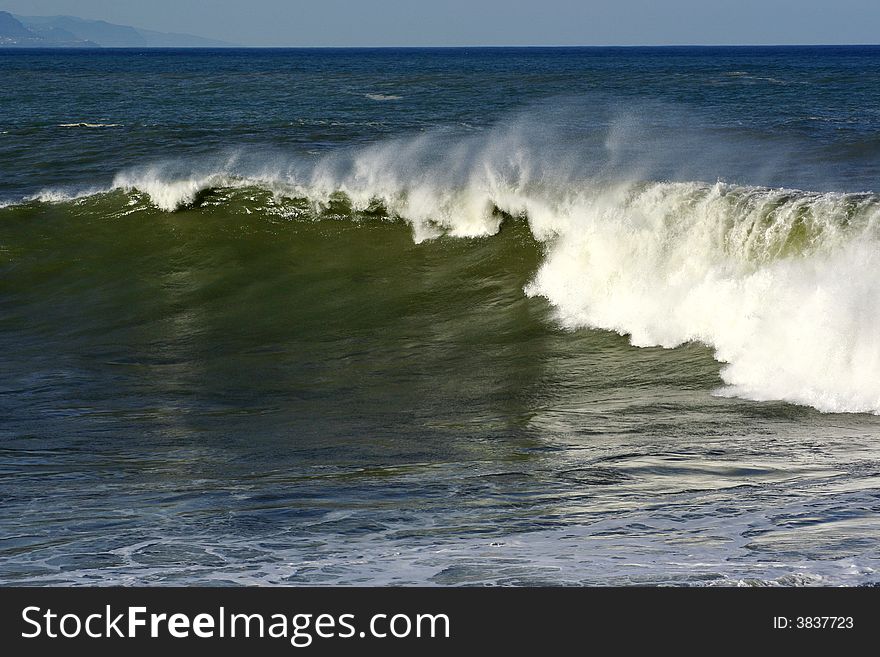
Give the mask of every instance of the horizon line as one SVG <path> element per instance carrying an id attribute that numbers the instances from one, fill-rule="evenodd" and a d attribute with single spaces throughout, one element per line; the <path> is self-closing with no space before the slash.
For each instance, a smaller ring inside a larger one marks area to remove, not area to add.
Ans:
<path id="1" fill-rule="evenodd" d="M 444 49 L 448 50 L 473 48 L 482 49 L 522 49 L 531 48 L 584 49 L 589 48 L 600 49 L 619 48 L 624 49 L 647 48 L 820 48 L 847 47 L 880 47 L 879 43 L 759 43 L 677 44 L 478 44 L 456 45 L 275 45 L 268 46 L 258 45 L 241 45 L 235 44 L 211 46 L 32 46 L 0 45 L 0 50 L 236 50 L 401 50 L 406 49 L 411 50 Z"/>

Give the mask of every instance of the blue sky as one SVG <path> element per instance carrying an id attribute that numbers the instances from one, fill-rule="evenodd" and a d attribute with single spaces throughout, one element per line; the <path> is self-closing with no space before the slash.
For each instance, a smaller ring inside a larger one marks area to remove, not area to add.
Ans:
<path id="1" fill-rule="evenodd" d="M 423 0 L 0 0 L 0 9 L 23 15 L 67 14 L 164 31 L 178 31 L 253 46 L 449 46 L 472 45 L 609 45 L 877 43 L 880 39 L 880 0 L 441 0 L 429 3 Z"/>

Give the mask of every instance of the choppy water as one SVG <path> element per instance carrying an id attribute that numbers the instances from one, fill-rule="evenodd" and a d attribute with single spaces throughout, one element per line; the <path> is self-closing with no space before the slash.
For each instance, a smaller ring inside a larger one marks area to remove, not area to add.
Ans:
<path id="1" fill-rule="evenodd" d="M 0 341 L 0 581 L 5 583 L 866 584 L 878 582 L 880 520 L 880 48 L 379 50 L 375 51 L 14 51 L 0 57 Z"/>

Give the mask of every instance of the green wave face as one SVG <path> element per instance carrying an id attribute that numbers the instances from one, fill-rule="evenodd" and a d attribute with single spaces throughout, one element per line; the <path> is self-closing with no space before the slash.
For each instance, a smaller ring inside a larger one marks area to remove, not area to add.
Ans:
<path id="1" fill-rule="evenodd" d="M 519 396 L 518 384 L 533 385 L 548 340 L 568 341 L 568 336 L 552 329 L 545 302 L 524 297 L 522 288 L 539 264 L 541 249 L 522 223 L 513 223 L 494 239 L 440 240 L 414 244 L 409 226 L 384 219 L 291 219 L 249 211 L 248 202 L 162 212 L 143 202 L 130 207 L 124 195 L 117 193 L 76 203 L 31 205 L 0 211 L 2 335 L 11 355 L 10 371 L 23 378 L 49 353 L 53 354 L 52 370 L 66 371 L 65 389 L 51 393 L 69 400 L 98 395 L 91 404 L 142 417 L 149 425 L 195 404 L 259 415 L 270 408 L 281 414 L 273 422 L 312 422 L 322 435 L 341 433 L 358 413 L 404 414 L 403 420 L 438 403 L 436 423 L 498 422 L 509 395 Z M 511 421 L 527 417 L 529 405 L 524 405 Z"/>

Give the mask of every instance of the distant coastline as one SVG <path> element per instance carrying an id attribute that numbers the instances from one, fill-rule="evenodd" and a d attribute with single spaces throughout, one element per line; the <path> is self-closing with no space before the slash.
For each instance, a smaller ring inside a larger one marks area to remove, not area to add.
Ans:
<path id="1" fill-rule="evenodd" d="M 188 34 L 159 32 L 97 20 L 90 20 L 69 16 L 21 16 L 0 10 L 0 48 L 216 48 L 237 47 L 235 44 Z"/>

